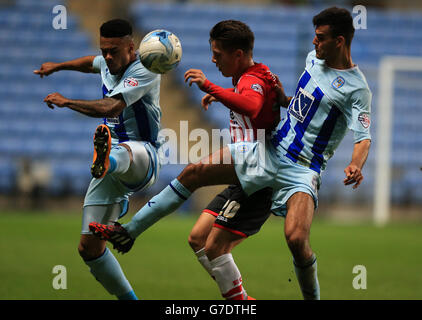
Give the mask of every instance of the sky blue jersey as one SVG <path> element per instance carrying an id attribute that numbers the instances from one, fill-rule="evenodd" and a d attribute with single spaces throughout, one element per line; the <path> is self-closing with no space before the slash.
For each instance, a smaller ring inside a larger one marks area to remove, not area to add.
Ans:
<path id="1" fill-rule="evenodd" d="M 134 62 L 132 62 L 121 77 L 110 74 L 105 59 L 100 55 L 95 57 L 93 64 L 93 68 L 101 73 L 103 86 L 102 87 L 104 97 L 112 97 L 120 94 L 124 99 L 126 106 L 123 111 L 118 117 L 112 118 L 105 118 L 104 122 L 110 129 L 112 136 L 112 145 L 131 140 L 149 142 L 159 148 L 157 137 L 160 130 L 161 111 L 159 103 L 160 85 L 161 76 L 147 70 L 141 63 L 138 57 Z"/>
<path id="2" fill-rule="evenodd" d="M 317 59 L 315 51 L 311 51 L 307 56 L 305 69 L 300 78 L 294 95 L 287 109 L 287 115 L 279 124 L 273 135 L 271 142 L 276 149 L 277 155 L 286 156 L 293 161 L 320 173 L 326 168 L 327 161 L 331 158 L 339 144 L 346 134 L 348 129 L 353 130 L 355 143 L 366 139 L 371 139 L 370 132 L 370 116 L 372 95 L 364 76 L 357 66 L 344 70 L 340 70 L 327 67 L 324 60 Z"/>

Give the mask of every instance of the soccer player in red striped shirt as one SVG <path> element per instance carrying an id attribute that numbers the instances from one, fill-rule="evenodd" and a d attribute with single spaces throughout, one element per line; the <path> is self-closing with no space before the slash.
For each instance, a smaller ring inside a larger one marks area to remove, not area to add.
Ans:
<path id="1" fill-rule="evenodd" d="M 233 88 L 225 89 L 210 82 L 205 76 L 201 70 L 191 69 L 185 73 L 185 79 L 189 84 L 196 83 L 201 90 L 207 93 L 202 100 L 202 106 L 206 111 L 212 101 L 218 101 L 224 104 L 230 111 L 230 132 L 232 142 L 249 141 L 255 141 L 258 137 L 258 130 L 263 129 L 269 134 L 280 119 L 279 107 L 274 107 L 276 97 L 274 88 L 277 84 L 277 80 L 268 67 L 253 60 L 253 53 L 254 35 L 247 25 L 241 22 L 229 20 L 221 22 L 214 26 L 210 33 L 210 42 L 212 54 L 212 60 L 224 77 L 232 77 Z M 240 300 L 249 298 L 242 284 L 242 277 L 234 261 L 231 253 L 232 249 L 247 237 L 258 232 L 270 214 L 272 189 L 265 188 L 256 192 L 248 197 L 239 185 L 230 185 L 213 199 L 203 211 L 193 228 L 189 237 L 189 243 L 201 264 L 216 281 L 224 298 L 236 300 Z"/>

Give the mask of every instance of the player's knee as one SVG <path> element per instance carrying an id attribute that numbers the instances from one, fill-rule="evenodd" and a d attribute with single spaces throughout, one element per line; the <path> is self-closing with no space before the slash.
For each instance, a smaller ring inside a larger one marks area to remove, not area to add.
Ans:
<path id="1" fill-rule="evenodd" d="M 199 234 L 192 232 L 191 233 L 188 238 L 188 242 L 190 246 L 195 252 L 203 248 L 204 248 L 205 244 L 204 238 L 199 235 Z"/>
<path id="2" fill-rule="evenodd" d="M 85 260 L 91 260 L 95 259 L 99 257 L 103 254 L 105 248 L 102 246 L 92 244 L 88 242 L 83 242 L 81 241 L 78 246 L 78 251 L 80 256 Z"/>
<path id="3" fill-rule="evenodd" d="M 286 230 L 285 235 L 286 241 L 289 247 L 292 252 L 298 252 L 302 251 L 308 241 L 308 236 L 306 232 L 302 230 L 294 229 L 289 229 L 291 230 Z"/>
<path id="4" fill-rule="evenodd" d="M 199 180 L 204 170 L 204 164 L 200 163 L 196 163 L 198 164 L 191 164 L 187 165 L 180 175 L 179 174 L 178 180 L 186 187 L 191 190 L 196 188 L 200 186 L 200 182 Z"/>

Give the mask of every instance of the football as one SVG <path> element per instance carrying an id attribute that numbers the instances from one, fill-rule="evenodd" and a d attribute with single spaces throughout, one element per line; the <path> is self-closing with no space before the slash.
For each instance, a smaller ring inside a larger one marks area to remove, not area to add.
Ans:
<path id="1" fill-rule="evenodd" d="M 154 73 L 163 74 L 175 68 L 180 62 L 182 55 L 182 49 L 181 42 L 175 34 L 165 30 L 154 30 L 147 34 L 142 40 L 139 47 L 139 52 L 141 63 L 149 70 Z"/>

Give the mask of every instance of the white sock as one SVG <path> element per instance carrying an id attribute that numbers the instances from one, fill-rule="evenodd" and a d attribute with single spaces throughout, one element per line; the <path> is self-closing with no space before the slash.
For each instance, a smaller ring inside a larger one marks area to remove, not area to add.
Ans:
<path id="1" fill-rule="evenodd" d="M 212 272 L 219 287 L 223 297 L 228 300 L 247 300 L 247 294 L 243 287 L 242 282 L 241 274 L 236 265 L 230 252 L 229 254 L 224 254 L 210 261 L 210 264 L 212 268 Z"/>
<path id="2" fill-rule="evenodd" d="M 210 275 L 211 277 L 215 279 L 213 275 L 212 274 L 212 268 L 209 260 L 205 253 L 205 248 L 203 248 L 194 253 L 195 254 L 199 262 Z"/>

